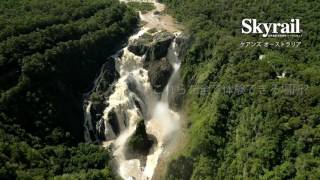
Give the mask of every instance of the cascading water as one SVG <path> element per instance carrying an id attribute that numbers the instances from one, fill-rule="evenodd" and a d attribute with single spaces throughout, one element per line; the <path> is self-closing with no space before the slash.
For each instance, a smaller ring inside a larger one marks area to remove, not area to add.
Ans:
<path id="1" fill-rule="evenodd" d="M 116 70 L 120 77 L 112 84 L 113 90 L 105 100 L 106 105 L 100 120 L 93 121 L 92 114 L 92 102 L 88 99 L 84 106 L 85 116 L 85 140 L 92 143 L 92 137 L 98 139 L 96 134 L 94 133 L 95 129 L 103 130 L 104 138 L 104 147 L 111 147 L 113 155 L 119 175 L 124 179 L 136 179 L 138 180 L 151 179 L 161 157 L 165 152 L 170 143 L 174 142 L 180 127 L 180 118 L 179 114 L 170 108 L 170 88 L 177 82 L 181 62 L 179 58 L 179 47 L 176 40 L 180 33 L 176 33 L 168 49 L 165 57 L 169 62 L 172 67 L 172 72 L 167 84 L 160 95 L 156 92 L 150 82 L 148 71 L 144 66 L 146 59 L 147 53 L 141 56 L 135 54 L 128 50 L 128 46 L 124 48 L 114 56 Z M 127 157 L 127 151 L 128 141 L 135 132 L 139 121 L 144 120 L 146 133 L 156 139 L 156 143 L 154 143 L 148 154 L 144 157 L 130 158 Z M 129 42 L 140 38 L 151 28 L 147 27 L 143 27 L 138 33 L 129 38 Z M 100 83 L 96 80 L 95 86 Z M 99 75 L 100 80 L 102 75 Z"/>
<path id="2" fill-rule="evenodd" d="M 176 78 L 174 78 L 179 71 L 180 63 L 175 50 L 175 40 L 169 49 L 168 55 L 167 57 L 174 68 L 174 71 L 170 79 L 168 84 L 162 94 L 160 99 L 158 99 L 150 84 L 147 71 L 143 67 L 143 57 L 136 56 L 125 48 L 122 57 L 117 59 L 117 65 L 120 76 L 120 78 L 116 84 L 114 93 L 109 97 L 109 107 L 104 111 L 105 127 L 111 127 L 108 123 L 108 115 L 111 110 L 115 110 L 118 118 L 118 124 L 120 124 L 121 134 L 114 141 L 114 155 L 119 167 L 118 168 L 119 174 L 125 179 L 135 178 L 138 179 L 151 179 L 157 164 L 159 158 L 164 149 L 165 144 L 170 142 L 169 135 L 179 129 L 179 115 L 170 109 L 168 97 L 170 86 Z M 125 157 L 125 153 L 126 143 L 130 137 L 135 131 L 137 123 L 141 119 L 146 119 L 146 129 L 147 133 L 152 135 L 156 138 L 158 143 L 153 148 L 153 152 L 148 155 L 144 166 L 142 165 L 141 160 L 135 159 L 127 160 Z M 114 133 L 112 129 L 106 128 L 106 139 L 110 140 L 114 139 Z M 131 85 L 136 88 L 130 89 Z M 109 142 L 105 144 L 111 144 Z"/>

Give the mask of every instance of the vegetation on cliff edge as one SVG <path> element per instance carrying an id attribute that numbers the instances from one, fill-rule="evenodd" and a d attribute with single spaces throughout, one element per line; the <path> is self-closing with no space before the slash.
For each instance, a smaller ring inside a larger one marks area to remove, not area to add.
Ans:
<path id="1" fill-rule="evenodd" d="M 258 2 L 254 0 L 162 0 L 169 8 L 169 12 L 173 13 L 175 17 L 186 25 L 192 37 L 192 44 L 182 64 L 182 73 L 185 86 L 187 90 L 185 106 L 189 120 L 189 147 L 169 164 L 166 179 L 318 179 L 320 175 L 320 75 L 320 45 L 319 32 L 320 26 L 318 22 L 320 2 L 316 1 L 278 1 L 274 0 Z M 262 22 L 287 22 L 294 18 L 300 18 L 303 31 L 301 38 L 261 38 L 256 35 L 241 35 L 241 22 L 243 18 L 255 18 Z M 260 42 L 258 41 L 277 42 L 303 42 L 299 48 L 288 47 L 241 47 L 241 42 Z M 187 178 L 185 172 L 193 172 Z"/>
<path id="2" fill-rule="evenodd" d="M 109 56 L 122 46 L 129 34 L 133 32 L 137 26 L 137 13 L 115 0 L 25 0 L 9 0 L 0 2 L 0 127 L 0 179 L 111 179 L 111 174 L 107 162 L 109 158 L 107 151 L 95 145 L 77 144 L 83 141 L 83 124 L 82 95 L 90 89 L 93 81 L 99 69 Z"/>

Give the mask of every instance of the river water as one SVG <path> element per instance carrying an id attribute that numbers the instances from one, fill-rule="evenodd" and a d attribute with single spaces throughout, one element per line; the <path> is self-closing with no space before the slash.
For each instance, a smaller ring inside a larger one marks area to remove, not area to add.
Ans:
<path id="1" fill-rule="evenodd" d="M 155 5 L 156 9 L 145 14 L 140 13 L 140 19 L 145 22 L 143 27 L 135 34 L 129 38 L 129 42 L 139 37 L 150 29 L 156 28 L 158 31 L 165 30 L 174 33 L 176 37 L 171 44 L 168 50 L 167 58 L 173 68 L 173 72 L 166 87 L 160 95 L 155 92 L 151 86 L 147 71 L 143 66 L 144 56 L 138 56 L 129 51 L 127 46 L 120 51 L 124 53 L 114 55 L 116 69 L 120 77 L 115 81 L 113 93 L 109 96 L 107 104 L 108 104 L 103 113 L 102 122 L 105 128 L 105 140 L 102 146 L 112 149 L 112 153 L 118 174 L 124 179 L 128 180 L 132 179 L 143 180 L 152 179 L 159 161 L 164 154 L 168 154 L 167 149 L 176 139 L 181 128 L 181 119 L 179 114 L 170 108 L 170 102 L 169 95 L 171 87 L 175 84 L 178 79 L 181 61 L 179 58 L 179 49 L 176 40 L 180 33 L 179 31 L 180 27 L 175 23 L 173 18 L 167 15 L 155 15 L 154 11 L 163 11 L 165 6 L 152 0 Z M 145 158 L 131 159 L 126 159 L 126 148 L 128 140 L 136 130 L 137 124 L 142 118 L 145 123 L 147 133 L 156 138 L 157 142 L 151 149 L 149 153 Z M 85 120 L 86 124 L 85 138 L 90 141 L 88 130 L 93 128 L 91 124 L 92 119 L 90 114 L 91 102 L 89 101 L 85 109 Z M 116 133 L 109 121 L 110 113 L 116 114 L 117 123 L 120 133 Z"/>

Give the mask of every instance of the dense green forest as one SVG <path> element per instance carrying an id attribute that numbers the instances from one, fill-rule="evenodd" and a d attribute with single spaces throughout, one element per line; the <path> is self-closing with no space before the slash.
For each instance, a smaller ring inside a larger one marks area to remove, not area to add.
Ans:
<path id="1" fill-rule="evenodd" d="M 184 151 L 170 162 L 165 179 L 187 179 L 191 178 L 196 180 L 213 179 L 297 179 L 303 180 L 320 178 L 320 56 L 320 22 L 320 2 L 309 0 L 268 0 L 264 1 L 248 0 L 161 0 L 169 7 L 168 11 L 185 24 L 186 28 L 192 36 L 192 44 L 182 64 L 182 73 L 184 85 L 187 89 L 184 106 L 187 113 L 189 141 Z M 303 31 L 302 37 L 278 38 L 261 38 L 255 35 L 241 35 L 241 21 L 245 18 L 255 18 L 262 22 L 287 22 L 294 18 L 300 18 Z M 301 41 L 302 45 L 298 48 L 286 47 L 255 47 L 245 48 L 240 46 L 242 41 Z M 284 72 L 283 78 L 278 76 Z"/>
<path id="2" fill-rule="evenodd" d="M 145 13 L 154 9 L 155 8 L 153 4 L 154 3 L 142 2 L 135 2 L 131 1 L 133 2 L 128 2 L 127 5 L 128 6 L 132 8 L 137 11 L 142 11 L 140 12 Z"/>
<path id="3" fill-rule="evenodd" d="M 135 31 L 138 19 L 135 12 L 116 0 L 5 0 L 0 2 L 0 143 L 0 179 L 108 179 L 112 178 L 108 164 L 108 152 L 97 145 L 82 144 L 83 140 L 83 112 L 82 108 L 83 94 L 89 91 L 100 67 L 106 61 L 108 57 L 121 47 L 129 35 Z"/>

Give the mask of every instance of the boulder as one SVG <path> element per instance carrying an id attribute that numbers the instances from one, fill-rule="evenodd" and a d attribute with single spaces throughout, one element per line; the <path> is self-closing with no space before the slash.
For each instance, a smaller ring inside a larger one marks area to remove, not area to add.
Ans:
<path id="1" fill-rule="evenodd" d="M 184 57 L 188 48 L 189 48 L 190 44 L 191 37 L 190 36 L 183 33 L 179 34 L 176 38 L 176 42 L 178 47 L 178 50 L 179 58 L 183 58 L 183 55 Z"/>
<path id="2" fill-rule="evenodd" d="M 162 14 L 158 11 L 155 11 L 154 10 L 153 15 L 159 15 Z"/>
<path id="3" fill-rule="evenodd" d="M 113 93 L 113 89 L 112 84 L 118 77 L 118 75 L 115 68 L 115 61 L 113 58 L 109 58 L 106 62 L 102 67 L 99 75 L 96 80 L 94 88 L 88 98 L 89 102 L 90 100 L 92 104 L 90 111 L 92 120 L 92 125 L 93 127 L 97 127 L 95 130 L 94 134 L 98 137 L 97 141 L 102 141 L 105 139 L 104 136 L 104 130 L 105 128 L 103 123 L 101 124 L 102 117 L 104 109 L 106 108 L 108 104 L 106 104 L 108 97 Z"/>
<path id="4" fill-rule="evenodd" d="M 153 36 L 153 41 L 149 50 L 145 61 L 149 61 L 158 60 L 164 57 L 166 57 L 168 50 L 169 47 L 171 43 L 175 37 L 174 34 L 165 31 L 161 31 L 163 32 L 156 33 L 154 37 Z"/>
<path id="5" fill-rule="evenodd" d="M 102 118 L 97 122 L 96 127 L 97 132 L 96 132 L 98 139 L 98 140 L 103 141 L 107 140 L 106 139 L 105 134 L 105 128 L 104 119 Z"/>
<path id="6" fill-rule="evenodd" d="M 152 36 L 150 34 L 146 33 L 140 37 L 136 39 L 130 41 L 128 46 L 128 50 L 138 56 L 141 56 L 145 54 L 150 47 L 152 42 Z"/>
<path id="7" fill-rule="evenodd" d="M 162 92 L 167 84 L 170 78 L 173 71 L 173 68 L 167 58 L 162 58 L 161 60 L 157 61 L 150 62 L 148 70 L 148 77 L 149 75 L 151 85 L 155 91 L 156 90 L 158 92 Z"/>
<path id="8" fill-rule="evenodd" d="M 111 124 L 112 129 L 116 136 L 118 136 L 120 133 L 120 129 L 121 131 L 118 119 L 115 111 L 114 110 L 113 108 L 109 113 L 108 115 L 108 119 L 110 126 Z"/>
<path id="9" fill-rule="evenodd" d="M 156 142 L 156 139 L 150 135 L 147 134 L 145 124 L 143 119 L 142 119 L 138 122 L 135 133 L 130 137 L 127 143 L 126 156 L 127 159 L 131 159 L 138 158 L 141 156 L 145 156 L 148 155 L 151 148 Z"/>
<path id="10" fill-rule="evenodd" d="M 170 32 L 162 31 L 156 33 L 152 36 L 151 34 L 147 33 L 138 38 L 131 41 L 128 46 L 128 50 L 135 54 L 139 56 L 146 54 L 144 61 L 144 68 L 148 70 L 148 74 L 150 79 L 150 82 L 154 90 L 159 91 L 157 92 L 162 92 L 165 87 L 166 86 L 173 71 L 173 68 L 170 63 L 166 58 L 170 45 L 176 36 Z"/>

